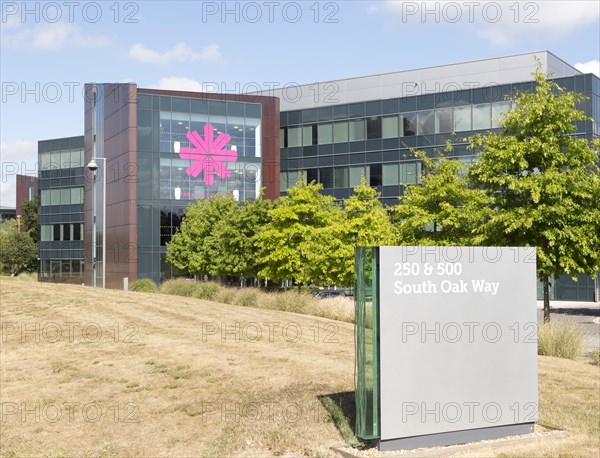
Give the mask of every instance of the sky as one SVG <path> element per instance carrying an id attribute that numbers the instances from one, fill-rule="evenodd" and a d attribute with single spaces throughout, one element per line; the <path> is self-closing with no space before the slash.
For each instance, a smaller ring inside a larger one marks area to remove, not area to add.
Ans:
<path id="1" fill-rule="evenodd" d="M 600 75 L 600 1 L 579 1 L 279 1 L 233 2 L 154 1 L 102 2 L 87 1 L 43 2 L 1 1 L 0 58 L 1 101 L 0 116 L 0 159 L 2 166 L 0 205 L 15 207 L 15 174 L 37 175 L 37 142 L 44 139 L 83 135 L 83 85 L 89 82 L 136 82 L 139 87 L 197 91 L 218 88 L 222 92 L 247 92 L 281 86 L 310 83 L 547 50 L 584 72 Z"/>

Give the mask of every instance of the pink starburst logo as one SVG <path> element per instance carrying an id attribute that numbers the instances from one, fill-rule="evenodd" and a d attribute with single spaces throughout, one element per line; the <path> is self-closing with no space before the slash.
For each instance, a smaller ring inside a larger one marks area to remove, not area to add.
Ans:
<path id="1" fill-rule="evenodd" d="M 220 178 L 225 178 L 231 176 L 231 171 L 225 166 L 225 162 L 237 162 L 237 151 L 223 149 L 231 139 L 230 135 L 223 133 L 214 138 L 214 127 L 210 124 L 204 125 L 204 139 L 199 135 L 197 131 L 188 132 L 186 136 L 195 148 L 183 147 L 180 148 L 180 159 L 190 159 L 194 161 L 186 171 L 187 175 L 196 177 L 203 171 L 204 182 L 208 185 L 214 184 L 214 176 L 215 172 Z"/>

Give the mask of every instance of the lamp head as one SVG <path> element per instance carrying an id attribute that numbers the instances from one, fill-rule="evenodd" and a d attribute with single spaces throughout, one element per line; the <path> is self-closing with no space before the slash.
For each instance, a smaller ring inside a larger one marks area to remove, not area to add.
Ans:
<path id="1" fill-rule="evenodd" d="M 93 159 L 87 164 L 87 168 L 91 171 L 93 172 L 95 171 L 99 168 L 98 163 Z"/>

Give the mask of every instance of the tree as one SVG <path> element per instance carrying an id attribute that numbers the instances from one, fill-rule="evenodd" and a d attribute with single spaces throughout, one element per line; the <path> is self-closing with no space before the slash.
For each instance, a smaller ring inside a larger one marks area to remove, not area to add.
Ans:
<path id="1" fill-rule="evenodd" d="M 573 135 L 576 131 L 575 123 L 591 120 L 575 106 L 584 99 L 580 94 L 568 92 L 546 78 L 552 74 L 542 74 L 539 64 L 534 76 L 536 85 L 532 93 L 518 93 L 514 100 L 516 104 L 500 123 L 500 132 L 471 136 L 470 147 L 478 152 L 478 159 L 469 170 L 469 177 L 476 186 L 481 187 L 492 200 L 493 213 L 482 229 L 488 241 L 496 244 L 510 246 L 533 246 L 537 248 L 537 275 L 544 285 L 544 322 L 550 321 L 549 294 L 549 277 L 567 273 L 574 276 L 581 271 L 593 277 L 600 268 L 600 187 L 599 160 L 600 140 L 593 141 Z"/>
<path id="2" fill-rule="evenodd" d="M 319 232 L 319 244 L 329 247 L 329 251 L 317 250 L 311 253 L 309 257 L 311 265 L 324 265 L 331 284 L 342 286 L 351 286 L 354 282 L 354 261 L 355 247 L 389 245 L 393 244 L 396 239 L 396 231 L 390 220 L 389 216 L 379 200 L 380 194 L 366 183 L 366 179 L 363 177 L 360 185 L 354 188 L 354 194 L 344 201 L 343 213 L 341 218 L 331 222 L 331 226 Z"/>
<path id="3" fill-rule="evenodd" d="M 257 276 L 260 269 L 258 258 L 258 249 L 255 245 L 255 237 L 258 231 L 269 222 L 269 212 L 273 206 L 272 202 L 261 197 L 253 201 L 245 201 L 237 210 L 228 213 L 217 223 L 211 236 L 215 239 L 214 243 L 215 251 L 212 255 L 212 259 L 215 264 L 214 269 L 220 275 L 230 275 L 244 279 Z"/>
<path id="4" fill-rule="evenodd" d="M 332 247 L 326 243 L 328 239 L 322 236 L 324 230 L 340 216 L 341 209 L 335 205 L 333 197 L 322 195 L 319 191 L 323 185 L 301 181 L 288 190 L 288 195 L 280 198 L 273 209 L 269 211 L 270 221 L 256 236 L 256 242 L 259 249 L 259 259 L 263 266 L 259 275 L 275 281 L 294 279 L 298 285 L 315 283 L 319 285 L 328 284 L 331 280 L 322 266 L 310 264 L 311 253 L 321 250 L 328 254 L 332 254 Z"/>
<path id="5" fill-rule="evenodd" d="M 37 247 L 28 232 L 19 232 L 17 226 L 17 222 L 13 220 L 9 220 L 0 225 L 0 269 L 4 274 L 17 275 L 22 272 L 34 267 L 37 259 Z"/>
<path id="6" fill-rule="evenodd" d="M 198 275 L 220 275 L 219 264 L 214 258 L 220 254 L 218 238 L 214 236 L 215 229 L 221 220 L 228 218 L 230 214 L 238 210 L 238 203 L 233 197 L 225 196 L 215 196 L 208 199 L 200 200 L 186 208 L 185 214 L 179 230 L 172 238 L 171 242 L 167 243 L 167 261 L 178 269 Z"/>
<path id="7" fill-rule="evenodd" d="M 406 188 L 398 206 L 394 208 L 395 217 L 398 221 L 399 243 L 405 245 L 448 245 L 461 246 L 481 244 L 484 237 L 477 229 L 489 218 L 491 199 L 481 190 L 474 187 L 462 171 L 462 164 L 456 160 L 449 159 L 440 154 L 436 159 L 429 158 L 422 152 L 418 151 L 414 154 L 422 160 L 426 171 L 421 180 L 422 185 L 411 185 Z M 451 146 L 447 145 L 446 151 L 451 152 Z"/>
<path id="8" fill-rule="evenodd" d="M 36 244 L 39 240 L 39 235 L 40 227 L 38 224 L 38 215 L 39 199 L 36 195 L 32 200 L 27 200 L 22 202 L 21 207 L 21 220 L 22 230 L 28 231 L 32 239 Z"/>

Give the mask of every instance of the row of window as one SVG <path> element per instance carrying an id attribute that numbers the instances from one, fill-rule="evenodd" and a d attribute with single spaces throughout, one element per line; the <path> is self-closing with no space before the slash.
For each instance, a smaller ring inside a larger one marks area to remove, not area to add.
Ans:
<path id="1" fill-rule="evenodd" d="M 84 270 L 84 260 L 56 260 L 42 259 L 40 265 L 40 276 L 44 278 L 55 277 L 82 277 Z"/>
<path id="2" fill-rule="evenodd" d="M 42 190 L 40 192 L 40 203 L 42 206 L 53 205 L 64 205 L 83 204 L 83 198 L 84 194 L 83 187 L 76 187 L 72 188 L 66 188 Z"/>
<path id="3" fill-rule="evenodd" d="M 168 152 L 177 153 L 175 145 L 179 148 L 188 148 L 193 146 L 187 137 L 188 132 L 196 130 L 203 139 L 205 125 L 210 124 L 214 129 L 213 134 L 215 138 L 224 133 L 230 136 L 229 142 L 222 147 L 226 149 L 235 149 L 239 157 L 261 157 L 261 119 L 257 119 L 238 117 L 213 116 L 172 112 L 160 112 L 159 126 L 160 130 L 160 152 Z M 138 127 L 142 129 L 141 134 L 149 133 L 152 127 L 151 119 L 138 119 Z"/>
<path id="4" fill-rule="evenodd" d="M 76 241 L 83 240 L 83 235 L 84 231 L 83 227 L 83 223 L 64 223 L 60 224 L 40 225 L 40 241 Z"/>
<path id="5" fill-rule="evenodd" d="M 139 93 L 137 98 L 139 110 L 146 110 L 182 112 L 201 114 L 222 115 L 255 118 L 261 118 L 261 103 L 227 101 L 202 98 L 196 98 L 160 96 Z"/>
<path id="6" fill-rule="evenodd" d="M 351 167 L 333 167 L 283 172 L 280 175 L 280 191 L 285 192 L 289 188 L 295 186 L 297 182 L 303 179 L 309 183 L 313 181 L 322 184 L 324 189 L 334 189 L 353 188 L 360 185 L 362 177 L 366 179 L 367 186 L 392 186 L 414 184 L 420 183 L 421 167 L 421 162 L 402 162 L 404 163 L 379 164 Z"/>
<path id="7" fill-rule="evenodd" d="M 205 184 L 204 173 L 196 177 L 190 177 L 187 173 L 187 169 L 193 163 L 189 160 L 160 158 L 160 199 L 191 200 L 203 199 L 218 193 L 230 193 L 240 200 L 253 199 L 258 195 L 261 187 L 261 163 L 254 159 L 255 162 L 228 162 L 224 164 L 230 172 L 229 176 L 221 177 L 213 171 L 208 172 L 214 174 L 214 183 L 210 186 Z"/>
<path id="8" fill-rule="evenodd" d="M 280 148 L 297 147 L 379 139 L 397 138 L 407 136 L 482 130 L 498 127 L 498 121 L 511 107 L 511 101 L 443 108 L 388 116 L 374 116 L 362 119 L 288 127 L 280 130 Z"/>
<path id="9" fill-rule="evenodd" d="M 72 150 L 58 151 L 43 153 L 39 153 L 40 170 L 67 169 L 69 168 L 84 167 L 84 149 L 74 149 Z"/>

